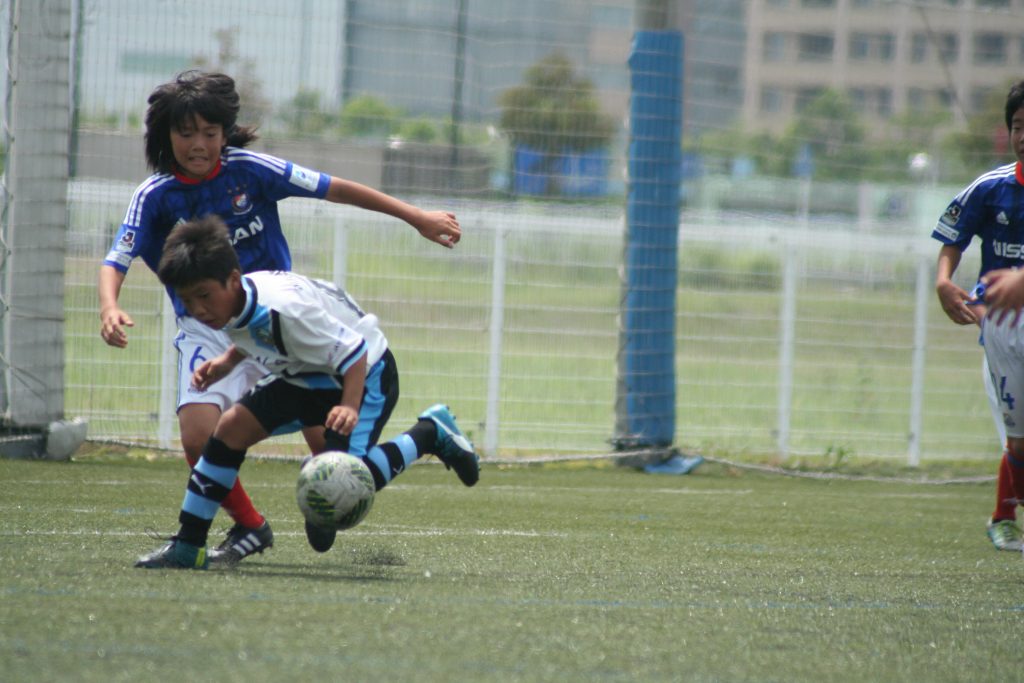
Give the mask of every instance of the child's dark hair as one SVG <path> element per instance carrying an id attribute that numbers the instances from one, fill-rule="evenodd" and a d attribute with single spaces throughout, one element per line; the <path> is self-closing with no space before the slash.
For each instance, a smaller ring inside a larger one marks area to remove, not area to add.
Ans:
<path id="1" fill-rule="evenodd" d="M 169 234 L 165 242 L 157 271 L 158 278 L 165 286 L 175 289 L 188 286 L 202 280 L 213 279 L 225 285 L 232 272 L 241 270 L 237 255 L 231 243 L 227 226 L 220 218 L 212 214 L 177 225 Z"/>
<path id="2" fill-rule="evenodd" d="M 196 115 L 200 116 L 209 123 L 222 125 L 228 146 L 244 147 L 256 138 L 255 127 L 238 126 L 237 119 L 240 108 L 240 98 L 233 78 L 223 73 L 209 73 L 196 70 L 180 73 L 174 80 L 157 87 L 148 98 L 148 107 L 145 118 L 145 152 L 147 163 L 154 171 L 168 173 L 173 170 L 174 158 L 170 137 L 171 130 L 181 130 L 194 124 Z"/>
<path id="3" fill-rule="evenodd" d="M 1010 89 L 1007 96 L 1005 107 L 1005 120 L 1008 131 L 1011 127 L 1013 115 L 1024 106 L 1024 79 L 1014 84 Z"/>

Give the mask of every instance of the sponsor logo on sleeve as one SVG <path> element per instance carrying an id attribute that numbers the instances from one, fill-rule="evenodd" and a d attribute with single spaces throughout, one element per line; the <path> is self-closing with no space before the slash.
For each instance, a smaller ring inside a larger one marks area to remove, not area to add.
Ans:
<path id="1" fill-rule="evenodd" d="M 959 239 L 960 231 L 948 226 L 941 221 L 935 226 L 934 232 L 951 241 L 955 241 Z"/>
<path id="2" fill-rule="evenodd" d="M 310 192 L 314 192 L 317 188 L 319 180 L 319 173 L 307 169 L 293 163 L 289 180 L 293 184 Z"/>
<path id="3" fill-rule="evenodd" d="M 127 270 L 130 266 L 133 260 L 133 258 L 129 255 L 112 249 L 108 254 L 106 258 L 107 261 L 118 264 Z"/>
<path id="4" fill-rule="evenodd" d="M 940 222 L 952 227 L 956 225 L 960 218 L 962 211 L 962 207 L 955 203 L 949 205 L 940 219 Z"/>
<path id="5" fill-rule="evenodd" d="M 115 247 L 116 251 L 124 253 L 130 253 L 134 247 L 136 234 L 134 230 L 130 229 L 126 229 L 121 235 Z"/>

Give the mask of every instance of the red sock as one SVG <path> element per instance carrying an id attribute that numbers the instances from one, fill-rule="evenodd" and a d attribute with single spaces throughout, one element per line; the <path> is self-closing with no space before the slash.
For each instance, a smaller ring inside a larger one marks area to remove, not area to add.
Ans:
<path id="1" fill-rule="evenodd" d="M 265 517 L 256 510 L 250 498 L 242 485 L 239 477 L 230 492 L 221 503 L 221 507 L 227 512 L 236 523 L 248 528 L 259 528 L 265 521 Z M 195 465 L 195 461 L 186 454 L 186 459 L 191 467 Z"/>
<path id="2" fill-rule="evenodd" d="M 1004 456 L 1011 485 L 1012 494 L 1016 501 L 1024 501 L 1024 454 L 1018 454 L 1008 446 Z"/>
<path id="3" fill-rule="evenodd" d="M 991 518 L 996 521 L 1009 519 L 1016 520 L 1016 502 L 1011 499 L 1016 498 L 1014 491 L 1010 465 L 1008 461 L 1007 453 L 1004 451 L 998 470 L 997 478 L 996 505 Z"/>

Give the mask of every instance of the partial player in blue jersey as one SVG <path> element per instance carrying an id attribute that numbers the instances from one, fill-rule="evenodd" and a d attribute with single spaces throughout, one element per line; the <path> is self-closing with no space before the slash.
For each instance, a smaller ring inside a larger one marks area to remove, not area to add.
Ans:
<path id="1" fill-rule="evenodd" d="M 936 291 L 943 309 L 950 319 L 960 325 L 980 324 L 986 313 L 985 305 L 974 302 L 971 295 L 952 280 L 963 253 L 974 237 L 979 237 L 981 252 L 980 279 L 994 270 L 1020 267 L 1024 262 L 1024 135 L 1024 80 L 1011 87 L 1005 103 L 1005 119 L 1011 143 L 1018 160 L 981 175 L 956 196 L 939 219 L 932 236 L 941 242 L 937 267 Z M 1006 430 L 997 387 L 993 385 L 987 351 L 983 360 L 983 379 L 1003 453 L 997 477 L 996 506 L 986 527 L 989 538 L 998 550 L 1020 551 L 1022 547 L 1021 530 L 1016 521 L 1016 497 L 1013 492 L 1012 461 L 1006 451 Z"/>
<path id="2" fill-rule="evenodd" d="M 427 239 L 451 249 L 461 238 L 460 226 L 453 213 L 424 210 L 366 186 L 303 167 L 295 163 L 244 149 L 257 138 L 254 129 L 237 124 L 240 101 L 233 78 L 224 74 L 189 71 L 156 88 L 149 97 L 146 115 L 145 152 L 147 163 L 155 172 L 136 189 L 116 237 L 100 268 L 98 286 L 102 339 L 110 346 L 123 349 L 128 343 L 127 329 L 135 323 L 118 301 L 129 266 L 139 258 L 155 273 L 167 236 L 175 225 L 207 215 L 219 216 L 227 225 L 243 271 L 291 269 L 291 254 L 280 223 L 277 202 L 292 196 L 349 204 L 403 219 Z M 191 318 L 172 288 L 166 288 L 177 313 L 178 333 L 174 343 L 178 351 L 178 417 L 181 442 L 189 465 L 195 465 L 221 414 L 239 399 L 267 370 L 254 360 L 241 363 L 231 375 L 210 388 L 199 390 L 190 383 L 193 371 L 206 360 L 220 355 L 229 345 L 226 335 Z M 273 545 L 272 531 L 239 482 L 222 503 L 235 522 L 224 542 L 210 553 L 212 561 L 235 561 Z M 303 429 L 310 450 L 318 452 L 324 449 L 322 429 Z"/>
<path id="3" fill-rule="evenodd" d="M 215 386 L 248 359 L 257 359 L 271 371 L 259 384 L 223 413 L 191 472 L 179 516 L 180 529 L 166 545 L 138 560 L 136 567 L 207 569 L 206 543 L 210 525 L 222 501 L 234 485 L 248 448 L 274 433 L 279 427 L 296 421 L 324 432 L 328 448 L 356 455 L 368 466 L 378 491 L 424 454 L 434 454 L 468 486 L 476 485 L 479 475 L 478 459 L 469 440 L 462 435 L 447 407 L 438 403 L 421 413 L 417 422 L 397 438 L 378 445 L 378 439 L 399 397 L 398 367 L 375 315 L 365 312 L 350 295 L 332 283 L 282 271 L 256 271 L 243 274 L 223 221 L 210 216 L 176 226 L 167 239 L 157 273 L 163 285 L 173 289 L 190 315 L 211 329 L 223 331 L 232 343 L 225 351 L 195 368 L 191 382 L 201 389 Z M 305 523 L 308 542 L 317 552 L 325 552 L 333 545 L 337 529 Z"/>

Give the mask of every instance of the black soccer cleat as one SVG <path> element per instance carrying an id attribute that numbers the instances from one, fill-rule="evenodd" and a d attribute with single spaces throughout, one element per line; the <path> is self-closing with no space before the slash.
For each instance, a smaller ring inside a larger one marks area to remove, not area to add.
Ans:
<path id="1" fill-rule="evenodd" d="M 335 540 L 337 534 L 337 530 L 332 528 L 315 525 L 306 520 L 305 525 L 306 536 L 310 546 L 316 551 L 320 553 L 327 552 L 332 546 Z"/>
<path id="2" fill-rule="evenodd" d="M 269 522 L 265 521 L 259 528 L 249 528 L 237 523 L 229 530 L 225 539 L 222 543 L 208 553 L 209 562 L 213 564 L 234 565 L 250 555 L 263 552 L 274 545 L 274 536 Z"/>
<path id="3" fill-rule="evenodd" d="M 436 427 L 437 439 L 433 454 L 449 469 L 454 469 L 457 475 L 465 486 L 474 486 L 479 479 L 479 461 L 472 444 L 461 432 L 447 406 L 440 404 L 435 404 L 419 415 L 419 419 L 432 421 Z"/>

